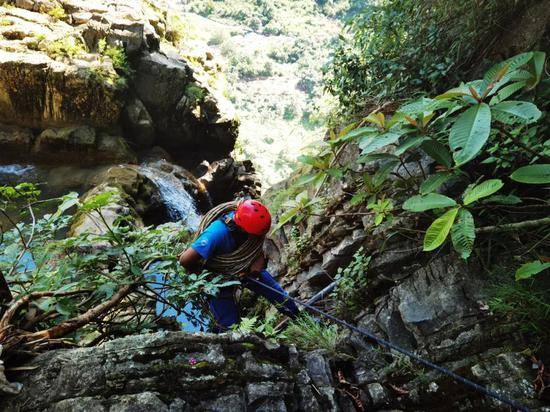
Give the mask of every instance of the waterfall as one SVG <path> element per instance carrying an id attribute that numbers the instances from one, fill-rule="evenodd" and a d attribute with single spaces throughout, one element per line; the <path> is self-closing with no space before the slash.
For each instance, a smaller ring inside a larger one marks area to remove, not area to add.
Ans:
<path id="1" fill-rule="evenodd" d="M 189 194 L 181 180 L 172 174 L 151 166 L 146 165 L 142 165 L 139 170 L 156 185 L 162 198 L 163 202 L 166 206 L 168 214 L 171 220 L 176 221 L 181 220 L 185 221 L 190 230 L 197 231 L 201 218 L 195 206 L 195 199 Z"/>
<path id="2" fill-rule="evenodd" d="M 35 174 L 36 170 L 34 166 L 30 165 L 12 164 L 6 165 L 0 165 L 0 183 L 8 184 L 9 183 L 19 183 L 27 181 L 32 181 L 36 179 Z"/>

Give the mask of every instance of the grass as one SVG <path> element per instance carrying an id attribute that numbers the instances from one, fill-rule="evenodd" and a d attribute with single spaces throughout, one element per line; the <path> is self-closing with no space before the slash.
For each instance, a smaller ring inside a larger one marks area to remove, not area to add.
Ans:
<path id="1" fill-rule="evenodd" d="M 491 310 L 496 314 L 501 316 L 518 325 L 519 330 L 539 341 L 548 341 L 550 337 L 550 277 L 543 274 L 532 279 L 520 281 L 515 281 L 512 274 L 503 269 L 497 269 L 488 289 L 489 298 L 488 303 Z"/>
<path id="2" fill-rule="evenodd" d="M 303 315 L 291 322 L 284 332 L 286 341 L 295 345 L 302 349 L 307 350 L 323 349 L 334 355 L 341 355 L 340 347 L 343 341 L 343 336 L 342 332 L 338 326 L 333 324 L 328 325 L 315 319 L 308 315 Z"/>

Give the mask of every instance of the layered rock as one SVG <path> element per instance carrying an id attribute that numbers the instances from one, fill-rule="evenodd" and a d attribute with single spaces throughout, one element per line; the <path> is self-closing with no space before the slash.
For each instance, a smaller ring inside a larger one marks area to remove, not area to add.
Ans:
<path id="1" fill-rule="evenodd" d="M 212 78 L 218 76 L 221 69 L 210 52 L 203 50 L 183 53 L 176 37 L 183 37 L 182 27 L 172 27 L 167 16 L 176 13 L 165 4 L 154 6 L 142 0 L 125 0 L 120 2 L 96 1 L 17 0 L 14 7 L 0 6 L 0 123 L 6 124 L 0 133 L 1 161 L 14 160 L 10 156 L 32 154 L 35 162 L 50 162 L 65 158 L 64 163 L 76 163 L 85 157 L 92 164 L 130 162 L 136 157 L 133 153 L 123 156 L 109 154 L 122 138 L 136 151 L 145 151 L 158 144 L 173 152 L 177 163 L 195 165 L 205 158 L 214 160 L 227 156 L 232 149 L 236 138 L 238 124 L 231 106 L 217 89 L 212 87 Z M 66 134 L 67 128 L 94 128 L 99 141 L 74 139 L 62 147 L 42 143 Z M 21 127 L 8 134 L 10 127 Z M 112 139 L 101 136 L 122 136 Z"/>
<path id="2" fill-rule="evenodd" d="M 329 364 L 322 353 L 299 354 L 295 348 L 266 343 L 257 337 L 231 334 L 218 335 L 161 332 L 153 334 L 132 336 L 108 342 L 98 347 L 48 352 L 33 361 L 34 369 L 17 377 L 24 387 L 19 395 L 4 399 L 0 411 L 20 411 L 43 410 L 70 411 L 84 410 L 107 411 L 148 410 L 161 411 L 239 411 L 252 410 L 293 411 L 340 410 L 343 405 L 346 411 L 349 403 L 335 391 Z"/>

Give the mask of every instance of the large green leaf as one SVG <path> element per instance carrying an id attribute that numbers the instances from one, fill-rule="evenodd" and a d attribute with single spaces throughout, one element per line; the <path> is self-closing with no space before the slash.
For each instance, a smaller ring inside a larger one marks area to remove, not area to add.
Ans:
<path id="1" fill-rule="evenodd" d="M 475 226 L 472 214 L 466 208 L 460 208 L 457 219 L 451 229 L 451 237 L 454 249 L 458 252 L 463 259 L 468 259 L 472 251 L 475 239 Z"/>
<path id="2" fill-rule="evenodd" d="M 483 103 L 472 106 L 459 116 L 451 129 L 449 140 L 449 144 L 453 152 L 453 157 L 457 165 L 461 165 L 473 159 L 479 152 L 489 137 L 491 122 L 491 110 L 487 104 Z"/>
<path id="3" fill-rule="evenodd" d="M 452 158 L 450 153 L 447 147 L 435 140 L 428 140 L 421 143 L 421 148 L 431 157 L 436 161 L 441 164 L 447 167 L 451 167 L 451 162 Z"/>
<path id="4" fill-rule="evenodd" d="M 388 132 L 383 134 L 374 136 L 366 136 L 361 139 L 358 144 L 362 151 L 362 155 L 369 154 L 389 144 L 396 143 L 402 134 L 403 133 L 392 132 Z"/>
<path id="5" fill-rule="evenodd" d="M 520 81 L 511 84 L 503 88 L 494 96 L 492 98 L 489 103 L 492 106 L 506 99 L 511 96 L 518 91 L 525 87 L 528 81 Z"/>
<path id="6" fill-rule="evenodd" d="M 511 176 L 510 176 L 512 180 L 522 183 L 535 184 L 546 184 L 550 183 L 550 164 L 536 164 L 532 165 L 526 166 L 520 168 L 513 172 Z"/>
<path id="7" fill-rule="evenodd" d="M 403 142 L 399 144 L 399 146 L 395 149 L 394 154 L 398 156 L 402 155 L 404 153 L 408 150 L 412 148 L 415 148 L 419 146 L 425 141 L 428 139 L 426 136 L 411 136 L 406 138 Z"/>
<path id="8" fill-rule="evenodd" d="M 395 167 L 399 162 L 398 160 L 392 159 L 382 165 L 377 171 L 373 177 L 372 181 L 373 187 L 378 187 L 384 182 Z"/>
<path id="9" fill-rule="evenodd" d="M 432 192 L 438 189 L 453 176 L 451 173 L 447 173 L 443 172 L 444 173 L 437 173 L 428 177 L 420 186 L 420 193 L 424 195 Z"/>
<path id="10" fill-rule="evenodd" d="M 434 193 L 430 193 L 422 196 L 420 195 L 413 196 L 403 203 L 402 208 L 407 211 L 418 212 L 434 209 L 456 206 L 456 202 L 452 199 L 446 196 L 440 194 Z"/>
<path id="11" fill-rule="evenodd" d="M 546 56 L 544 52 L 536 51 L 533 54 L 533 58 L 529 62 L 529 70 L 532 76 L 528 83 L 528 89 L 534 89 L 540 81 L 544 67 Z"/>
<path id="12" fill-rule="evenodd" d="M 518 280 L 528 279 L 537 274 L 549 268 L 550 268 L 550 262 L 544 262 L 544 263 L 539 260 L 523 264 L 520 268 L 518 268 L 515 274 L 515 279 Z"/>
<path id="13" fill-rule="evenodd" d="M 491 195 L 499 190 L 503 187 L 503 182 L 499 179 L 491 179 L 481 183 L 468 188 L 464 193 L 463 197 L 463 201 L 464 205 L 468 205 L 480 199 Z"/>
<path id="14" fill-rule="evenodd" d="M 344 134 L 336 140 L 341 141 L 348 141 L 353 140 L 369 135 L 376 134 L 378 131 L 378 129 L 374 127 L 370 126 L 365 126 L 367 127 L 362 127 L 355 129 L 352 130 Z"/>
<path id="15" fill-rule="evenodd" d="M 529 62 L 533 56 L 533 52 L 527 52 L 512 57 L 503 62 L 498 63 L 493 66 L 486 72 L 484 76 L 484 80 L 489 83 L 496 80 L 495 75 L 505 67 L 507 68 L 506 72 L 510 73 Z"/>
<path id="16" fill-rule="evenodd" d="M 515 123 L 530 124 L 535 122 L 540 118 L 542 113 L 533 103 L 521 101 L 505 101 L 494 105 L 491 109 L 495 119 L 506 124 L 517 124 Z"/>
<path id="17" fill-rule="evenodd" d="M 448 211 L 433 222 L 427 230 L 424 238 L 423 247 L 423 251 L 431 251 L 435 249 L 441 245 L 445 241 L 454 222 L 458 212 L 459 208 L 457 207 Z"/>

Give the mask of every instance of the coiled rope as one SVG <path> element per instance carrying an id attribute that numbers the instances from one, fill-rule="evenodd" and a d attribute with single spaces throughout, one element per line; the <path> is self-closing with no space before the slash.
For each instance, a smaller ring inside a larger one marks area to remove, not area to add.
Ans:
<path id="1" fill-rule="evenodd" d="M 254 261 L 263 254 L 263 246 L 264 238 L 256 236 L 248 236 L 247 240 L 234 251 L 230 253 L 217 255 L 212 257 L 205 262 L 205 267 L 210 271 L 218 274 L 231 275 L 238 275 L 248 271 Z M 235 201 L 220 204 L 206 213 L 201 220 L 197 234 L 195 239 L 199 237 L 208 226 L 216 220 L 231 212 L 235 211 L 239 203 Z"/>
<path id="2" fill-rule="evenodd" d="M 450 377 L 456 381 L 470 387 L 478 392 L 495 399 L 523 412 L 531 412 L 528 407 L 506 397 L 493 390 L 487 388 L 457 374 L 450 370 L 422 358 L 409 350 L 402 348 L 382 338 L 378 337 L 368 330 L 352 325 L 343 320 L 337 318 L 309 304 L 296 299 L 249 276 L 248 280 L 253 282 L 264 288 L 266 288 L 304 307 L 313 312 L 326 318 L 370 339 L 381 345 L 394 350 L 425 366 L 438 371 Z"/>

